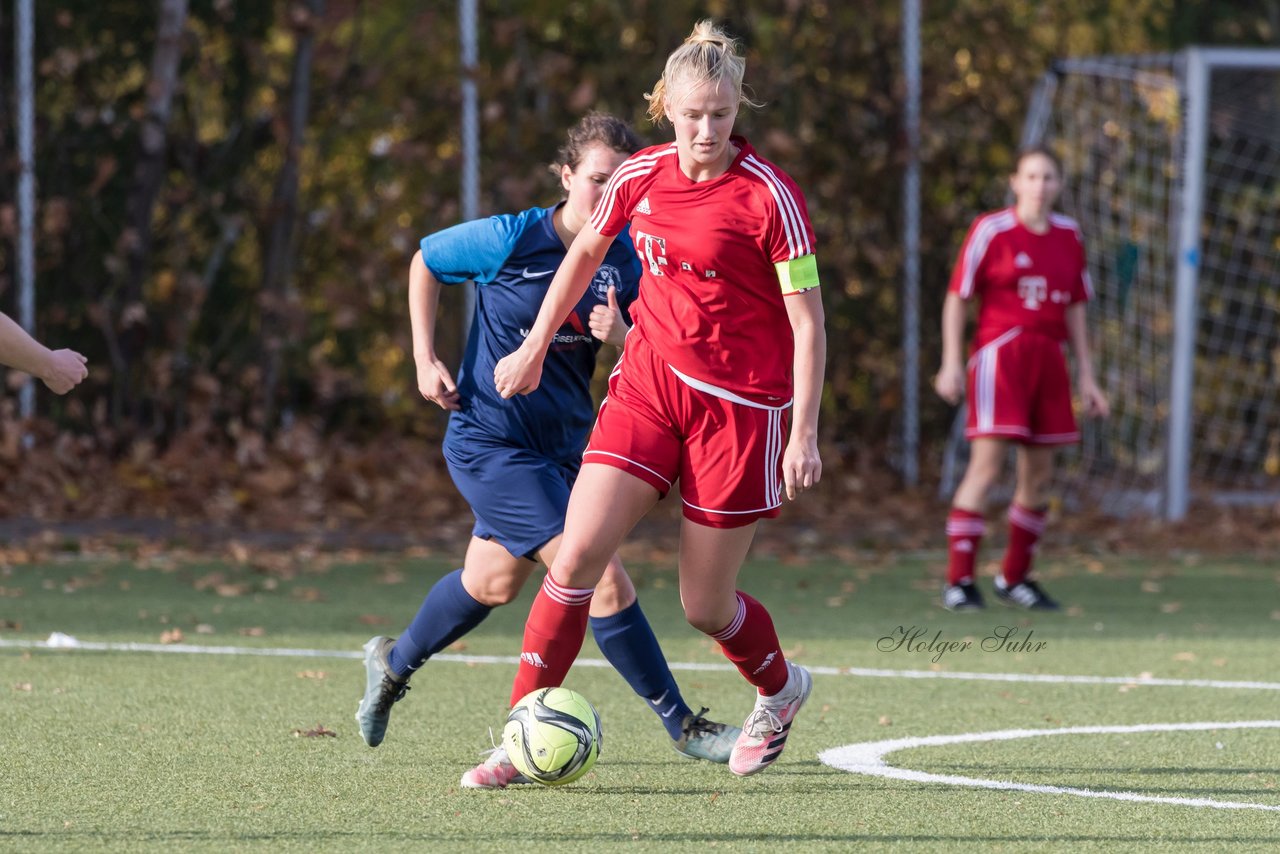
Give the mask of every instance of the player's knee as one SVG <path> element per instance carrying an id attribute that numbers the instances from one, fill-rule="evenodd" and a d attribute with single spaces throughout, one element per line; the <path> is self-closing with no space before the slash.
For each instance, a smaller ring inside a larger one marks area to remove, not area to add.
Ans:
<path id="1" fill-rule="evenodd" d="M 609 555 L 599 556 L 586 549 L 576 549 L 567 545 L 562 545 L 554 560 L 554 577 L 559 583 L 572 588 L 597 588 L 602 578 L 609 559 Z"/>
<path id="2" fill-rule="evenodd" d="M 517 576 L 501 574 L 486 577 L 480 580 L 477 590 L 472 591 L 473 597 L 480 603 L 489 607 L 497 607 L 508 604 L 518 596 L 522 589 L 525 578 L 523 575 Z"/>
<path id="3" fill-rule="evenodd" d="M 705 634 L 714 634 L 725 628 L 728 622 L 724 617 L 719 608 L 710 607 L 707 603 L 686 603 L 685 608 L 686 620 L 692 627 Z"/>

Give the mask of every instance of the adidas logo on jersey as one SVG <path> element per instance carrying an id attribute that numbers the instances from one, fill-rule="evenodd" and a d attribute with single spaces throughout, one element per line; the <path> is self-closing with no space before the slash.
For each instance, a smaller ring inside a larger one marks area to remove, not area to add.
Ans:
<path id="1" fill-rule="evenodd" d="M 1033 263 L 1031 258 L 1024 252 L 1019 252 L 1015 259 L 1015 268 L 1024 269 L 1031 267 Z"/>
<path id="2" fill-rule="evenodd" d="M 636 213 L 649 215 L 652 213 L 647 195 L 640 201 L 635 210 Z"/>
<path id="3" fill-rule="evenodd" d="M 520 656 L 521 661 L 538 668 L 547 669 L 548 665 L 543 660 L 537 652 L 523 651 Z"/>

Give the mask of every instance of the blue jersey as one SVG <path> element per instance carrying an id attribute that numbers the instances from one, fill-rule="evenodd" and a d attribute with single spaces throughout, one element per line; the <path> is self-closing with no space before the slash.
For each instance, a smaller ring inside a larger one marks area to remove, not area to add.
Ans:
<path id="1" fill-rule="evenodd" d="M 619 305 L 630 325 L 629 307 L 638 295 L 640 264 L 629 238 L 615 240 L 586 292 L 557 332 L 545 359 L 540 386 L 532 393 L 503 400 L 495 390 L 494 369 L 499 359 L 517 350 L 533 326 L 552 279 L 567 251 L 553 224 L 554 206 L 463 223 L 421 239 L 421 249 L 425 265 L 441 283 L 456 284 L 471 279 L 477 283 L 476 309 L 457 382 L 461 409 L 450 414 L 448 442 L 477 438 L 530 449 L 558 461 L 578 461 L 595 414 L 590 385 L 601 343 L 592 336 L 587 321 L 595 305 L 607 304 L 607 288 L 615 286 Z"/>

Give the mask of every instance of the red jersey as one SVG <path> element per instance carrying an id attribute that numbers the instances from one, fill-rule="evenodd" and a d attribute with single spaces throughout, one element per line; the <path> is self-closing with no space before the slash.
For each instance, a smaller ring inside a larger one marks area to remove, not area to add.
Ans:
<path id="1" fill-rule="evenodd" d="M 803 196 L 788 175 L 758 156 L 745 138 L 732 137 L 739 151 L 728 171 L 714 179 L 695 183 L 681 171 L 675 143 L 647 148 L 630 157 L 613 175 L 590 221 L 600 235 L 616 235 L 628 224 L 642 267 L 639 299 L 630 308 L 634 323 L 631 335 L 639 335 L 684 379 L 714 394 L 724 392 L 773 407 L 792 399 L 794 341 L 776 265 L 813 254 L 814 237 Z"/>
<path id="2" fill-rule="evenodd" d="M 958 257 L 948 290 L 967 300 L 981 296 L 977 333 L 972 347 L 976 350 L 1016 326 L 1062 341 L 1068 339 L 1064 313 L 1070 304 L 1092 299 L 1093 291 L 1086 264 L 1083 242 L 1078 224 L 1069 217 L 1051 213 L 1047 233 L 1035 234 L 1019 222 L 1012 208 L 981 215 L 973 223 Z"/>

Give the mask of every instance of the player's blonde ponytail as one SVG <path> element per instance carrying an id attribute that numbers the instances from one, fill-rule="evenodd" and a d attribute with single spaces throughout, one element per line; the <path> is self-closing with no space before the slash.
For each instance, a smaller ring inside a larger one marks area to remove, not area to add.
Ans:
<path id="1" fill-rule="evenodd" d="M 673 90 L 684 91 L 696 85 L 707 83 L 714 85 L 722 81 L 728 81 L 739 95 L 739 103 L 754 107 L 759 107 L 744 92 L 745 59 L 738 51 L 738 42 L 711 20 L 702 20 L 695 25 L 693 31 L 683 44 L 669 55 L 661 78 L 645 97 L 649 104 L 648 116 L 656 124 L 664 120 L 667 103 L 673 96 Z"/>

